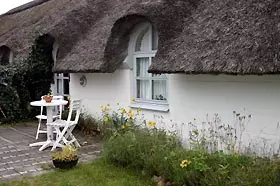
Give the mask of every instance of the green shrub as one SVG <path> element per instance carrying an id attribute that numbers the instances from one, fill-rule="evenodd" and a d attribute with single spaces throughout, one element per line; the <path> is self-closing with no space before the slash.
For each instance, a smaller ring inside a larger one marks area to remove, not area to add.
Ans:
<path id="1" fill-rule="evenodd" d="M 142 121 L 146 126 L 136 125 L 136 118 L 132 117 L 129 126 L 123 127 L 118 127 L 124 125 L 124 121 L 128 121 L 129 117 L 125 113 L 116 115 L 116 112 L 106 110 L 103 106 L 103 116 L 105 119 L 104 123 L 107 127 L 111 126 L 113 131 L 110 136 L 105 142 L 103 148 L 103 155 L 108 161 L 115 164 L 140 170 L 144 173 L 151 176 L 155 175 L 160 176 L 167 182 L 168 181 L 177 186 L 188 185 L 192 186 L 197 185 L 227 186 L 236 185 L 268 185 L 266 186 L 280 185 L 280 162 L 276 159 L 269 159 L 252 157 L 238 154 L 239 153 L 227 154 L 222 151 L 217 151 L 210 153 L 203 148 L 195 148 L 192 150 L 188 150 L 183 147 L 176 135 L 154 127 L 155 123 L 151 122 Z"/>
<path id="2" fill-rule="evenodd" d="M 153 173 L 155 173 L 156 167 L 158 165 L 152 165 L 153 162 L 149 163 L 150 157 L 154 157 L 159 149 L 160 147 L 163 152 L 166 150 L 175 148 L 176 146 L 180 146 L 179 141 L 175 137 L 166 135 L 164 131 L 155 129 L 152 130 L 135 128 L 129 130 L 127 129 L 121 133 L 118 133 L 110 137 L 104 145 L 104 155 L 111 161 L 124 166 L 128 165 L 137 168 L 140 166 L 140 168 L 144 168 L 151 171 Z"/>
<path id="3" fill-rule="evenodd" d="M 28 58 L 23 60 L 16 64 L 12 64 L 5 66 L 0 66 L 0 105 L 6 117 L 5 118 L 1 112 L 0 115 L 0 122 L 15 121 L 19 120 L 32 118 L 39 113 L 39 108 L 30 107 L 30 102 L 35 100 L 39 100 L 41 96 L 45 94 L 49 91 L 51 82 L 53 81 L 53 77 L 52 68 L 53 64 L 52 55 L 52 48 L 46 44 L 44 40 L 44 35 L 36 39 L 30 51 Z"/>

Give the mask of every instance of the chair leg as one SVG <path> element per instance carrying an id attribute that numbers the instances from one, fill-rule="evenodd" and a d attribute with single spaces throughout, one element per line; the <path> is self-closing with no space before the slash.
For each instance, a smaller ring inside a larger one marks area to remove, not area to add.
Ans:
<path id="1" fill-rule="evenodd" d="M 70 135 L 73 140 L 75 144 L 75 146 L 80 148 L 81 147 L 77 140 L 74 136 L 75 135 L 71 134 Z"/>
<path id="2" fill-rule="evenodd" d="M 59 128 L 60 127 L 55 127 L 55 129 L 57 132 L 57 138 L 53 145 L 52 149 L 50 150 L 53 151 L 57 148 L 55 147 L 59 147 L 64 145 L 59 143 L 62 141 L 63 141 L 64 135 L 66 132 L 67 128 L 64 128 L 61 132 Z"/>
<path id="3" fill-rule="evenodd" d="M 36 141 L 38 139 L 40 130 L 41 120 L 40 118 L 39 121 L 36 135 Z"/>
<path id="4" fill-rule="evenodd" d="M 56 136 L 56 141 L 55 141 L 51 150 L 52 151 L 54 151 L 58 145 L 59 142 L 61 141 L 62 137 L 61 137 L 59 128 L 56 127 L 54 128 L 57 133 Z"/>
<path id="5" fill-rule="evenodd" d="M 67 140 L 70 136 L 71 140 L 70 139 L 71 143 L 74 143 L 76 147 L 81 147 L 77 140 L 72 133 L 72 131 L 73 131 L 75 126 L 73 126 L 68 129 L 66 134 L 65 135 L 65 140 Z"/>

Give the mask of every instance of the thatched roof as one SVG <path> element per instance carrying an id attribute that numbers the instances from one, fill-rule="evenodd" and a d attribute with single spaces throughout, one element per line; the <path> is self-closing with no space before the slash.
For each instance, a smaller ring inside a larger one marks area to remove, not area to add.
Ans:
<path id="1" fill-rule="evenodd" d="M 202 73 L 253 74 L 267 74 L 280 73 L 280 59 L 279 55 L 280 41 L 280 0 L 274 0 L 52 0 L 46 1 L 39 0 L 28 6 L 22 7 L 0 17 L 0 46 L 5 45 L 10 47 L 14 53 L 15 60 L 28 56 L 28 50 L 38 35 L 49 34 L 54 37 L 60 46 L 58 58 L 54 70 L 58 72 L 114 72 L 126 57 L 129 35 L 135 25 L 144 21 L 149 21 L 156 27 L 159 33 L 159 47 L 154 61 L 150 68 L 150 72 L 159 73 Z"/>

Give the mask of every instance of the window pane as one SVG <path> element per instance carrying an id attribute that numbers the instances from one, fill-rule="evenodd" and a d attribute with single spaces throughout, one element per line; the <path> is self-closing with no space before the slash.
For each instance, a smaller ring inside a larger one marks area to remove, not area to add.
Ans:
<path id="1" fill-rule="evenodd" d="M 167 100 L 167 91 L 166 80 L 153 80 L 152 83 L 152 96 L 153 100 Z"/>
<path id="2" fill-rule="evenodd" d="M 158 35 L 156 30 L 154 26 L 152 28 L 152 50 L 157 50 L 158 48 Z"/>
<path id="3" fill-rule="evenodd" d="M 143 57 L 145 58 L 136 58 L 136 76 L 139 77 L 147 77 L 148 75 L 149 62 L 149 58 L 147 57 Z"/>
<path id="4" fill-rule="evenodd" d="M 145 100 L 149 100 L 150 99 L 149 90 L 149 80 L 135 80 L 137 81 L 136 85 L 137 83 L 137 98 Z"/>
<path id="5" fill-rule="evenodd" d="M 135 46 L 135 50 L 136 52 L 143 51 L 148 51 L 150 50 L 148 46 L 149 44 L 149 26 L 148 26 L 144 28 L 137 37 L 136 43 Z"/>
<path id="6" fill-rule="evenodd" d="M 64 94 L 69 94 L 69 81 L 66 79 L 64 79 Z"/>

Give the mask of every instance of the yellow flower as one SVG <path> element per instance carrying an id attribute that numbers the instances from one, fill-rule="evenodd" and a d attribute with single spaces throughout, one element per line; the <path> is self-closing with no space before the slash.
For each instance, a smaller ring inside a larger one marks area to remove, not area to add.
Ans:
<path id="1" fill-rule="evenodd" d="M 128 115 L 131 119 L 134 115 L 133 111 L 130 109 Z"/>
<path id="2" fill-rule="evenodd" d="M 189 160 L 184 160 L 180 163 L 180 167 L 183 168 L 184 168 L 191 164 L 191 161 Z"/>
<path id="3" fill-rule="evenodd" d="M 125 129 L 126 126 L 125 125 L 121 125 L 121 128 L 124 129 Z"/>
<path id="4" fill-rule="evenodd" d="M 104 122 L 108 122 L 109 120 L 109 118 L 108 117 L 104 117 Z"/>
<path id="5" fill-rule="evenodd" d="M 105 108 L 102 104 L 100 107 L 102 111 L 102 112 L 106 112 L 107 111 L 107 107 L 105 105 Z"/>
<path id="6" fill-rule="evenodd" d="M 132 98 L 131 101 L 133 103 L 135 103 L 135 98 Z"/>
<path id="7" fill-rule="evenodd" d="M 156 122 L 152 121 L 149 121 L 148 124 L 148 126 L 153 127 L 157 126 L 156 125 Z"/>
<path id="8" fill-rule="evenodd" d="M 132 113 L 129 113 L 129 117 L 132 118 L 134 115 L 133 111 Z"/>
<path id="9" fill-rule="evenodd" d="M 121 114 L 126 114 L 126 112 L 127 114 L 126 109 L 123 108 L 121 111 Z"/>

